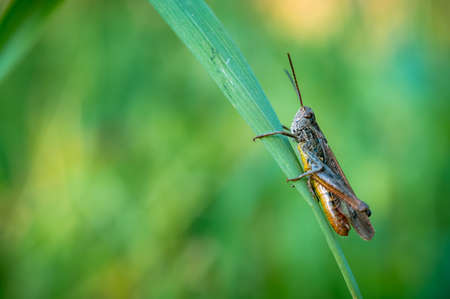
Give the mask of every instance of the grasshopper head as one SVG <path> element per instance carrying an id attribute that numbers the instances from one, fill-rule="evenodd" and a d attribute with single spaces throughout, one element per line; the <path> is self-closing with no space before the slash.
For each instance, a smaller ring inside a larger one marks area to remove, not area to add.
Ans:
<path id="1" fill-rule="evenodd" d="M 315 115 L 311 108 L 306 106 L 301 106 L 295 116 L 293 121 L 291 125 L 291 132 L 296 135 L 300 133 L 304 128 L 309 127 L 313 124 L 315 123 Z"/>

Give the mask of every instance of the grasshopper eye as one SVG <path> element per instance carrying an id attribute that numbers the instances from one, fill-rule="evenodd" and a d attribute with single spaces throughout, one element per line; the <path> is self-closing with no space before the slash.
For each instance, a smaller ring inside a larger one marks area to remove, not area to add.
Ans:
<path id="1" fill-rule="evenodd" d="M 310 119 L 313 117 L 312 113 L 306 113 L 304 116 L 305 118 Z"/>

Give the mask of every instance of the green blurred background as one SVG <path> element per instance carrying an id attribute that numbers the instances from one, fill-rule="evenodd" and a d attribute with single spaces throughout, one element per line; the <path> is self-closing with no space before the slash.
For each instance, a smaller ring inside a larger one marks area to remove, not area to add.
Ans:
<path id="1" fill-rule="evenodd" d="M 50 18 L 39 41 L 0 83 L 0 298 L 293 298 L 308 297 L 349 298 L 349 293 L 308 205 L 288 183 L 261 143 L 252 143 L 253 133 L 195 59 L 146 1 L 82 1 L 65 1 Z M 283 69 L 288 67 L 285 52 L 292 52 L 305 103 L 315 110 L 319 123 L 357 194 L 371 206 L 376 234 L 371 242 L 362 241 L 354 232 L 340 241 L 364 295 L 369 298 L 425 298 L 450 296 L 450 170 L 449 155 L 450 69 L 449 6 L 447 1 L 322 1 L 217 1 L 208 2 L 248 60 L 282 122 L 288 126 L 299 105 Z"/>

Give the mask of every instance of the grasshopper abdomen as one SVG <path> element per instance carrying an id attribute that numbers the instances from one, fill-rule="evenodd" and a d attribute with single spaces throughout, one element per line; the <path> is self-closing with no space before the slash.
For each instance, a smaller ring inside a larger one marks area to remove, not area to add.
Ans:
<path id="1" fill-rule="evenodd" d="M 335 198 L 333 194 L 328 191 L 325 187 L 316 181 L 313 180 L 312 185 L 317 197 L 320 201 L 324 212 L 326 216 L 328 221 L 331 225 L 337 234 L 343 236 L 347 236 L 350 229 L 350 225 L 348 219 L 338 210 L 338 206 L 342 203 L 337 199 Z"/>

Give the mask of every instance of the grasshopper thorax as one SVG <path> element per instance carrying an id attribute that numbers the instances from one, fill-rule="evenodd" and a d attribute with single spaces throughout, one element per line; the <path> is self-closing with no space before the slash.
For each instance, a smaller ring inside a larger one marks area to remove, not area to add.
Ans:
<path id="1" fill-rule="evenodd" d="M 315 123 L 315 115 L 311 108 L 306 106 L 301 106 L 295 116 L 291 125 L 291 130 L 292 134 L 296 135 L 300 135 L 301 133 L 304 129 L 309 128 Z"/>

